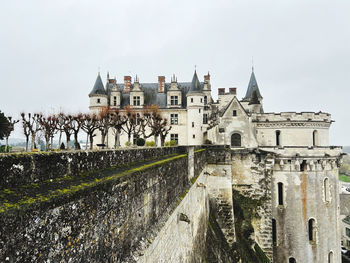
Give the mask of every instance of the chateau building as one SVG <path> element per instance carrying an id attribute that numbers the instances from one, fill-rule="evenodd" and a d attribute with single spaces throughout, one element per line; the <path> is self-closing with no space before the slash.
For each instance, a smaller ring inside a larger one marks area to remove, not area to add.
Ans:
<path id="1" fill-rule="evenodd" d="M 272 174 L 269 191 L 271 202 L 268 207 L 268 211 L 261 211 L 261 223 L 254 225 L 256 235 L 255 239 L 274 262 L 340 262 L 340 235 L 338 169 L 340 164 L 341 148 L 329 145 L 329 129 L 332 122 L 331 114 L 322 112 L 293 112 L 265 113 L 263 107 L 263 99 L 253 70 L 244 99 L 237 99 L 236 88 L 218 88 L 218 101 L 213 100 L 209 73 L 200 81 L 195 71 L 191 82 L 177 82 L 177 78 L 173 76 L 170 83 L 166 82 L 164 76 L 158 76 L 158 83 L 140 83 L 137 76 L 132 84 L 131 76 L 124 76 L 124 83 L 117 83 L 116 79 L 107 78 L 105 87 L 99 74 L 90 95 L 90 112 L 96 112 L 102 107 L 118 108 L 122 110 L 127 104 L 141 111 L 144 105 L 158 105 L 164 118 L 167 118 L 172 127 L 165 141 L 174 140 L 180 145 L 201 145 L 207 142 L 216 145 L 227 145 L 234 151 L 246 151 L 251 150 L 265 152 L 274 159 L 269 168 Z M 233 169 L 245 166 L 232 159 L 232 184 L 249 191 L 260 184 L 251 176 L 235 177 Z M 121 146 L 128 140 L 126 134 L 121 134 Z M 114 141 L 112 132 L 108 137 L 109 142 Z M 260 162 L 255 159 L 253 153 L 251 159 L 255 164 Z M 101 142 L 97 133 L 96 143 Z"/>

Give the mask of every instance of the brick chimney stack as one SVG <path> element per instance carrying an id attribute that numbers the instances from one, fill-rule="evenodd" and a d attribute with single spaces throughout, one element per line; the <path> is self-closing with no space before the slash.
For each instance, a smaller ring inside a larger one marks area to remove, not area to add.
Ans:
<path id="1" fill-rule="evenodd" d="M 236 95 L 237 88 L 229 88 L 229 93 L 235 95 Z"/>
<path id="2" fill-rule="evenodd" d="M 210 83 L 210 76 L 209 71 L 207 75 L 204 75 L 204 82 L 206 83 Z"/>
<path id="3" fill-rule="evenodd" d="M 218 95 L 225 95 L 225 88 L 218 88 Z"/>
<path id="4" fill-rule="evenodd" d="M 165 85 L 165 76 L 158 76 L 158 92 L 160 93 L 164 93 Z"/>
<path id="5" fill-rule="evenodd" d="M 131 88 L 131 76 L 124 76 L 124 93 L 129 93 Z"/>

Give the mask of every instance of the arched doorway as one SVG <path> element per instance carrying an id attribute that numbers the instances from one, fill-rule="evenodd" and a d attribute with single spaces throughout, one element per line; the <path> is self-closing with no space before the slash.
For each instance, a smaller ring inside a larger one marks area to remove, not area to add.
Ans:
<path id="1" fill-rule="evenodd" d="M 241 135 L 238 133 L 233 133 L 231 136 L 231 146 L 234 147 L 240 147 L 241 145 Z"/>

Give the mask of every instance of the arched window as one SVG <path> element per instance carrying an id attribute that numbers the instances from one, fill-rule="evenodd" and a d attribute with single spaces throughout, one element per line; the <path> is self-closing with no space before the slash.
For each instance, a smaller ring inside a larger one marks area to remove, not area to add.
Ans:
<path id="1" fill-rule="evenodd" d="M 280 146 L 281 144 L 280 145 L 281 141 L 280 143 L 280 137 L 281 133 L 278 129 L 276 132 L 276 146 Z"/>
<path id="2" fill-rule="evenodd" d="M 318 134 L 317 130 L 314 130 L 313 133 L 313 146 L 318 146 Z"/>
<path id="3" fill-rule="evenodd" d="M 283 183 L 279 182 L 278 185 L 278 205 L 283 205 Z"/>
<path id="4" fill-rule="evenodd" d="M 334 256 L 332 250 L 330 253 L 329 251 L 328 259 L 328 263 L 333 263 L 334 261 L 334 257 L 333 259 Z"/>
<path id="5" fill-rule="evenodd" d="M 274 219 L 272 219 L 272 232 L 273 246 L 276 246 L 277 244 L 277 233 L 276 224 L 276 220 Z"/>
<path id="6" fill-rule="evenodd" d="M 296 263 L 296 262 L 295 258 L 291 257 L 289 259 L 289 263 Z"/>
<path id="7" fill-rule="evenodd" d="M 329 190 L 330 192 L 329 185 L 329 180 L 330 179 L 326 178 L 324 180 L 324 194 L 325 202 L 329 202 L 330 200 L 330 194 Z"/>
<path id="8" fill-rule="evenodd" d="M 240 147 L 241 145 L 241 135 L 237 133 L 233 133 L 231 136 L 231 146 L 234 147 Z"/>
<path id="9" fill-rule="evenodd" d="M 316 224 L 315 219 L 309 219 L 308 224 L 308 229 L 309 241 L 315 242 L 316 240 Z"/>

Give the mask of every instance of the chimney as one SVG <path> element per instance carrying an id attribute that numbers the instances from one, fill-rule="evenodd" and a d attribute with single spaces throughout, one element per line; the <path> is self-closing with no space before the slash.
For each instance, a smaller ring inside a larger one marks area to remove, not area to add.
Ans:
<path id="1" fill-rule="evenodd" d="M 225 88 L 218 88 L 218 95 L 225 95 Z"/>
<path id="2" fill-rule="evenodd" d="M 210 76 L 209 71 L 207 75 L 204 75 L 204 82 L 206 83 L 210 83 Z"/>
<path id="3" fill-rule="evenodd" d="M 229 93 L 233 95 L 236 95 L 236 92 L 237 88 L 229 88 Z"/>
<path id="4" fill-rule="evenodd" d="M 124 93 L 128 93 L 130 92 L 131 84 L 131 76 L 124 76 Z"/>
<path id="5" fill-rule="evenodd" d="M 165 83 L 165 76 L 158 76 L 158 92 L 160 93 L 164 93 Z"/>

